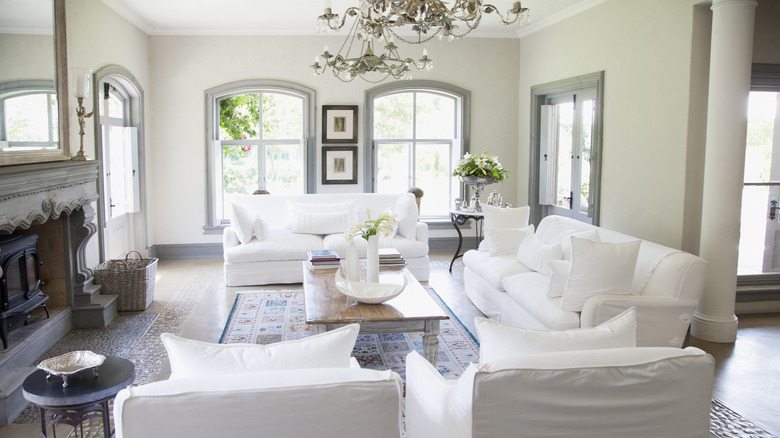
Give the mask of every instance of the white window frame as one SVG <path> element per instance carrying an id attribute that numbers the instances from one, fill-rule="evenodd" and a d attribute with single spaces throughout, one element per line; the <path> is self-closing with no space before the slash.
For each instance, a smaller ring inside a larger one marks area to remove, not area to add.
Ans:
<path id="1" fill-rule="evenodd" d="M 259 146 L 264 155 L 265 146 L 275 144 L 300 144 L 303 150 L 304 164 L 304 193 L 312 193 L 316 192 L 315 181 L 315 159 L 316 155 L 314 134 L 315 130 L 315 90 L 291 82 L 271 80 L 249 80 L 224 84 L 205 91 L 207 179 L 207 216 L 203 234 L 221 234 L 223 228 L 230 224 L 226 218 L 220 218 L 218 212 L 222 211 L 222 157 L 221 148 L 222 144 L 248 145 Z M 292 140 L 266 140 L 262 139 L 242 140 L 219 140 L 219 122 L 218 99 L 249 93 L 271 93 L 291 95 L 303 99 L 303 138 Z"/>
<path id="2" fill-rule="evenodd" d="M 53 81 L 14 81 L 9 83 L 0 84 L 0 141 L 6 143 L 7 151 L 18 151 L 27 150 L 31 148 L 37 149 L 42 147 L 49 150 L 54 150 L 59 148 L 58 117 L 58 110 L 56 106 L 51 106 L 52 100 L 57 100 L 57 95 Z M 37 95 L 44 94 L 47 98 L 48 132 L 48 141 L 8 141 L 7 136 L 5 117 L 5 100 L 28 95 Z"/>
<path id="3" fill-rule="evenodd" d="M 412 179 L 409 183 L 409 187 L 415 186 L 416 176 L 416 167 L 413 159 L 416 155 L 417 146 L 425 144 L 450 144 L 449 171 L 450 175 L 454 165 L 469 150 L 470 124 L 470 92 L 454 85 L 436 81 L 424 81 L 420 80 L 392 83 L 372 88 L 365 91 L 365 144 L 370 145 L 365 154 L 365 192 L 376 192 L 377 188 L 377 146 L 383 144 L 409 144 L 409 173 Z M 438 139 L 416 138 L 416 123 L 413 123 L 413 138 L 385 139 L 374 139 L 373 118 L 374 103 L 375 99 L 395 94 L 415 93 L 412 104 L 414 111 L 416 111 L 416 93 L 438 94 L 445 97 L 452 98 L 456 101 L 455 110 L 455 130 L 454 137 L 450 139 Z M 450 200 L 460 196 L 461 184 L 454 184 L 451 177 L 450 182 Z M 427 217 L 421 218 L 431 220 L 448 218 L 447 213 L 440 216 Z"/>

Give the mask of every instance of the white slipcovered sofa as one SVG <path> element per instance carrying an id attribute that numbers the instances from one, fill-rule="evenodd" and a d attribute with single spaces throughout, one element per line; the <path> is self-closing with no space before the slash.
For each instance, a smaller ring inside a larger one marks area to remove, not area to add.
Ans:
<path id="1" fill-rule="evenodd" d="M 406 362 L 406 438 L 595 437 L 601 438 L 648 437 L 709 437 L 709 428 L 714 362 L 711 356 L 696 348 L 645 347 L 641 348 L 615 348 L 584 351 L 567 351 L 524 355 L 491 362 L 470 365 L 458 380 L 445 380 L 435 368 L 417 353 L 408 354 Z"/>
<path id="2" fill-rule="evenodd" d="M 366 209 L 370 209 L 372 219 L 387 209 L 399 216 L 397 232 L 393 237 L 380 238 L 379 246 L 396 248 L 404 258 L 411 273 L 420 281 L 427 281 L 430 273 L 429 262 L 428 229 L 427 224 L 418 221 L 418 212 L 414 195 L 410 193 L 395 194 L 349 193 L 347 194 L 267 195 L 240 196 L 232 202 L 231 225 L 223 230 L 224 275 L 227 286 L 239 286 L 302 282 L 302 261 L 307 260 L 307 251 L 315 249 L 334 249 L 341 258 L 345 258 L 348 243 L 343 234 L 351 224 L 366 221 Z M 356 240 L 360 257 L 365 257 L 366 243 L 362 238 Z"/>
<path id="3" fill-rule="evenodd" d="M 705 260 L 685 252 L 561 216 L 546 216 L 536 229 L 527 228 L 527 208 L 491 210 L 489 206 L 485 213 L 485 240 L 478 250 L 467 251 L 463 257 L 465 290 L 467 296 L 488 318 L 525 328 L 548 330 L 563 330 L 580 327 L 593 327 L 634 306 L 637 310 L 637 346 L 682 346 L 694 311 L 702 294 L 708 265 Z"/>

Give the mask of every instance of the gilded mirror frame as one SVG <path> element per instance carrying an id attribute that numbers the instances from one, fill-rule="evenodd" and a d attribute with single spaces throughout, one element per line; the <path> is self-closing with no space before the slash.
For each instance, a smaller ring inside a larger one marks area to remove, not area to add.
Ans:
<path id="1" fill-rule="evenodd" d="M 56 83 L 58 114 L 59 148 L 54 150 L 20 151 L 6 151 L 0 152 L 0 166 L 67 160 L 71 159 L 69 136 L 69 117 L 68 103 L 69 102 L 67 64 L 65 13 L 65 0 L 53 0 L 54 49 L 55 57 Z"/>

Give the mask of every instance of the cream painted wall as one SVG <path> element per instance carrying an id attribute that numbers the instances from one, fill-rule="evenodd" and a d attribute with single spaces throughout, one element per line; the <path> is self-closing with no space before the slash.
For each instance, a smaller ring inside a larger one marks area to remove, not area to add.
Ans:
<path id="1" fill-rule="evenodd" d="M 10 34 L 0 34 L 0 53 L 2 53 L 2 61 L 0 65 L 0 83 L 23 80 L 55 80 L 55 68 L 53 35 L 32 35 Z"/>
<path id="2" fill-rule="evenodd" d="M 309 66 L 326 43 L 333 51 L 341 45 L 343 36 L 287 37 L 249 36 L 152 36 L 150 45 L 151 87 L 148 91 L 155 99 L 146 120 L 155 120 L 150 135 L 150 157 L 153 167 L 150 196 L 156 230 L 154 244 L 176 244 L 220 242 L 222 236 L 202 234 L 206 218 L 206 187 L 205 90 L 229 82 L 251 79 L 272 79 L 290 81 L 316 90 L 317 192 L 363 192 L 363 125 L 359 130 L 359 181 L 357 185 L 320 185 L 321 105 L 358 105 L 362 124 L 364 91 L 375 85 L 359 80 L 344 84 L 329 73 L 315 78 Z M 434 59 L 435 67 L 430 73 L 414 72 L 414 79 L 444 81 L 469 90 L 472 94 L 471 151 L 488 150 L 499 157 L 517 179 L 528 178 L 512 166 L 517 160 L 517 111 L 518 41 L 505 39 L 466 39 L 455 42 L 438 42 L 427 45 L 429 56 Z M 516 185 L 505 184 L 499 189 L 507 202 L 518 203 Z M 402 55 L 417 57 L 421 55 L 420 47 L 402 45 Z"/>
<path id="3" fill-rule="evenodd" d="M 519 106 L 520 140 L 522 145 L 518 158 L 518 169 L 528 169 L 529 151 L 530 90 L 532 86 L 604 70 L 605 74 L 601 225 L 674 247 L 680 247 L 683 234 L 683 213 L 686 177 L 686 159 L 703 159 L 703 157 L 687 157 L 689 93 L 693 6 L 695 0 L 622 1 L 609 1 L 537 33 L 521 39 Z M 528 195 L 528 180 L 518 180 L 520 197 Z"/>
<path id="4" fill-rule="evenodd" d="M 109 65 L 119 65 L 130 71 L 140 83 L 145 93 L 145 111 L 147 115 L 154 98 L 149 92 L 149 37 L 99 0 L 68 0 L 66 4 L 68 66 L 96 70 Z M 71 93 L 68 97 L 71 116 L 69 121 L 71 151 L 74 155 L 79 147 L 79 127 L 75 112 L 77 102 Z M 87 158 L 96 159 L 93 118 L 87 120 L 87 132 L 84 138 L 84 147 Z M 99 263 L 98 240 L 96 236 L 89 241 L 87 249 L 88 266 L 93 266 Z M 148 132 L 154 125 L 154 120 L 147 116 L 145 120 L 147 131 L 146 144 L 149 150 Z M 150 237 L 154 227 L 154 222 L 148 222 L 147 244 L 154 244 Z M 145 165 L 148 180 L 154 171 L 148 156 Z M 89 111 L 93 110 L 92 93 L 85 101 L 85 108 Z M 154 208 L 147 201 L 147 209 Z"/>

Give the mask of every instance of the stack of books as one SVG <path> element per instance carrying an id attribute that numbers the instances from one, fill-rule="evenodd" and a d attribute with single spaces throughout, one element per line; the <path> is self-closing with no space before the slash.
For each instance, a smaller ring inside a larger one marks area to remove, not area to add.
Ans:
<path id="1" fill-rule="evenodd" d="M 396 248 L 379 248 L 379 266 L 394 266 L 405 265 L 406 263 L 404 259 Z"/>
<path id="2" fill-rule="evenodd" d="M 311 250 L 307 253 L 309 258 L 308 262 L 310 269 L 335 269 L 339 267 L 340 263 L 340 258 L 334 250 Z"/>

